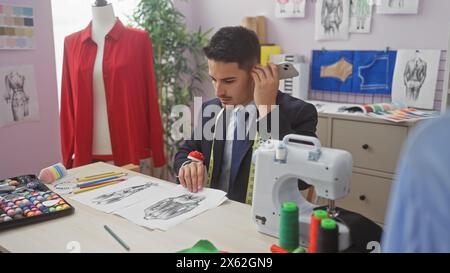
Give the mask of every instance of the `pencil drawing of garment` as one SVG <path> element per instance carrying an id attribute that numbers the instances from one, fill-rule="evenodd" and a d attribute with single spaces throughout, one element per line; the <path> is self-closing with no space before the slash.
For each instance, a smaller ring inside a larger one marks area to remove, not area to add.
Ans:
<path id="1" fill-rule="evenodd" d="M 92 202 L 98 205 L 106 205 L 118 202 L 130 196 L 143 190 L 151 187 L 152 186 L 156 186 L 156 184 L 154 183 L 145 183 L 147 184 L 137 186 L 129 187 L 122 190 L 115 191 L 111 193 L 101 195 L 93 199 Z"/>
<path id="2" fill-rule="evenodd" d="M 154 219 L 163 220 L 167 220 L 178 216 L 186 213 L 198 207 L 199 203 L 206 198 L 202 196 L 197 196 L 190 194 L 186 194 L 176 197 L 166 198 L 147 208 L 144 211 L 145 214 L 144 219 L 149 220 Z"/>
<path id="3" fill-rule="evenodd" d="M 407 62 L 404 73 L 404 83 L 406 87 L 406 93 L 408 99 L 417 100 L 419 96 L 421 88 L 426 78 L 427 74 L 427 63 L 419 57 L 417 55 L 416 58 Z"/>
<path id="4" fill-rule="evenodd" d="M 357 19 L 357 29 L 364 29 L 365 27 L 365 23 L 370 13 L 370 7 L 368 1 L 370 0 L 354 0 L 352 1 L 356 1 L 355 12 L 354 16 L 355 15 Z"/>
<path id="5" fill-rule="evenodd" d="M 290 3 L 289 2 L 289 0 L 277 0 L 278 3 L 280 7 L 280 13 L 285 13 L 285 8 L 286 4 Z"/>
<path id="6" fill-rule="evenodd" d="M 294 7 L 293 10 L 294 13 L 301 13 L 301 4 L 303 4 L 304 0 L 293 0 Z"/>
<path id="7" fill-rule="evenodd" d="M 16 72 L 11 72 L 5 76 L 5 82 L 6 92 L 4 96 L 5 100 L 7 104 L 11 103 L 12 116 L 14 121 L 19 121 L 29 115 L 29 106 L 28 108 L 29 100 L 29 96 L 25 92 L 24 88 L 25 80 L 25 76 L 21 75 Z"/>
<path id="8" fill-rule="evenodd" d="M 331 32 L 335 33 L 339 31 L 339 28 L 343 20 L 343 5 L 342 0 L 324 0 L 322 7 L 321 16 L 321 23 L 324 29 L 325 34 L 326 33 L 330 33 Z"/>
<path id="9" fill-rule="evenodd" d="M 388 6 L 392 8 L 394 8 L 396 6 L 399 8 L 403 8 L 404 6 L 404 0 L 389 0 Z M 394 4 L 398 3 L 397 4 L 397 5 Z"/>

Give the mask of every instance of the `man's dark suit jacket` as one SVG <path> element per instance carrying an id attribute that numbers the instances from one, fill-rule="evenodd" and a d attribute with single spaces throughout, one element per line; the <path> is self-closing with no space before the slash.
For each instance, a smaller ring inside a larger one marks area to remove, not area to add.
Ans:
<path id="1" fill-rule="evenodd" d="M 280 139 L 289 134 L 295 134 L 316 137 L 316 129 L 318 118 L 316 109 L 313 105 L 278 91 L 276 103 L 279 107 L 279 137 Z M 245 202 L 251 161 L 252 157 L 252 149 L 253 141 L 250 141 L 240 156 L 241 161 L 239 169 L 236 176 L 231 178 L 229 187 L 228 198 L 235 201 L 241 202 Z M 210 161 L 211 149 L 213 141 L 202 138 L 202 140 L 186 140 L 181 147 L 175 156 L 174 164 L 174 168 L 177 174 L 183 163 L 188 160 L 187 157 L 191 151 L 198 151 L 204 154 L 205 160 L 206 170 L 208 170 Z M 224 146 L 224 136 L 219 141 L 216 134 L 216 139 L 214 142 L 214 162 L 211 189 L 216 187 L 220 176 Z M 221 106 L 220 100 L 216 98 L 202 104 L 202 112 L 205 107 L 209 105 L 214 105 Z M 202 127 L 215 116 L 210 117 L 202 117 Z M 223 134 L 226 135 L 226 122 L 223 122 Z M 271 114 L 266 115 L 266 119 L 270 120 Z M 266 138 L 269 136 L 261 136 L 261 138 Z M 266 122 L 270 125 L 270 121 Z"/>

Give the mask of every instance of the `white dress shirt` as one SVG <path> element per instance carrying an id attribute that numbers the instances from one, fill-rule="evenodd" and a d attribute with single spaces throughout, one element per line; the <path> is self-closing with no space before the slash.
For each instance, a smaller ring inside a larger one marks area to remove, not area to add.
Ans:
<path id="1" fill-rule="evenodd" d="M 238 120 L 238 114 L 244 116 L 243 113 L 239 113 L 244 107 L 236 107 L 232 110 L 232 114 L 228 122 L 229 122 L 226 129 L 226 137 L 225 141 L 221 168 L 221 172 L 219 178 L 218 188 L 223 191 L 228 192 L 229 188 L 231 163 L 234 134 L 237 125 L 236 121 Z M 249 121 L 256 120 L 257 110 L 254 100 L 245 106 L 245 109 L 250 115 Z M 245 119 L 240 119 L 242 124 L 245 126 Z M 247 134 L 249 130 L 248 125 L 245 132 Z M 240 131 L 238 132 L 238 137 L 241 137 Z M 239 124 L 239 129 L 241 129 L 241 124 Z"/>

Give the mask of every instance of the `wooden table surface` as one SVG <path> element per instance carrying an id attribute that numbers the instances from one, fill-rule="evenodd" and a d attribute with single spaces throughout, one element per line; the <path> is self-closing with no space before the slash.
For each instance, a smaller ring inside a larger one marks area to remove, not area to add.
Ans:
<path id="1" fill-rule="evenodd" d="M 104 229 L 104 225 L 108 225 L 119 237 L 129 245 L 131 252 L 157 252 L 172 253 L 193 246 L 198 240 L 205 239 L 210 241 L 221 250 L 237 253 L 249 252 L 268 253 L 271 245 L 277 243 L 277 239 L 258 232 L 254 223 L 251 218 L 251 206 L 233 201 L 227 201 L 217 208 L 205 212 L 178 225 L 167 231 L 151 230 L 137 225 L 119 216 L 102 212 L 79 203 L 63 195 L 66 200 L 75 208 L 74 214 L 56 219 L 4 231 L 0 231 L 0 251 L 5 252 L 128 252 Z M 95 163 L 70 170 L 69 173 L 76 177 L 82 177 L 112 171 L 128 172 L 130 176 L 143 175 L 104 163 Z M 175 184 L 150 177 L 152 180 L 165 183 Z"/>

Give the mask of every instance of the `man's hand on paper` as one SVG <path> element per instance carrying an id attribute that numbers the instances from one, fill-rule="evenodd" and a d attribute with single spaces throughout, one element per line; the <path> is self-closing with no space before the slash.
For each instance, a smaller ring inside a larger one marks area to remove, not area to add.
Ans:
<path id="1" fill-rule="evenodd" d="M 196 193 L 202 189 L 206 180 L 206 173 L 207 173 L 205 165 L 201 162 L 192 162 L 187 164 L 180 168 L 179 172 L 178 177 L 182 186 L 186 188 L 191 192 Z"/>

